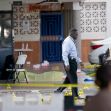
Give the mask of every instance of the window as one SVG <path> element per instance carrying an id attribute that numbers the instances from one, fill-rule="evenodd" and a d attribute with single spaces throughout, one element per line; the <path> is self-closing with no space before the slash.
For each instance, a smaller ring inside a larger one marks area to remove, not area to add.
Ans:
<path id="1" fill-rule="evenodd" d="M 1 12 L 0 13 L 0 48 L 3 48 L 12 47 L 12 32 L 11 19 L 11 13 L 7 12 L 8 13 L 3 12 L 5 13 Z"/>

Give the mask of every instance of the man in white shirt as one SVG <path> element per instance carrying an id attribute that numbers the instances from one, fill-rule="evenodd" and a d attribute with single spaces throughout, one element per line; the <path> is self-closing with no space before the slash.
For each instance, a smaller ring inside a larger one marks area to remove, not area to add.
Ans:
<path id="1" fill-rule="evenodd" d="M 69 36 L 65 38 L 64 42 L 63 40 L 62 49 L 62 57 L 64 65 L 65 70 L 67 74 L 67 75 L 64 81 L 64 84 L 69 84 L 69 83 L 73 84 L 77 84 L 77 68 L 79 63 L 83 68 L 83 64 L 81 60 L 78 56 L 76 47 L 75 42 L 76 38 L 77 40 L 78 34 L 78 33 L 76 29 L 71 29 L 69 33 Z M 77 96 L 78 98 L 78 95 L 77 88 L 72 88 L 72 92 L 73 96 Z M 57 89 L 56 92 L 62 92 L 65 88 L 66 87 L 61 87 Z"/>

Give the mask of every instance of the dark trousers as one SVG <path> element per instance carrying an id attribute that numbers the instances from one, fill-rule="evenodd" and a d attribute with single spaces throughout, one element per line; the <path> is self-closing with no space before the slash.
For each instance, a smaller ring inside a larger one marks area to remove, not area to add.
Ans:
<path id="1" fill-rule="evenodd" d="M 66 77 L 63 83 L 64 84 L 77 84 L 77 63 L 75 59 L 69 59 L 70 71 L 66 71 L 67 76 Z M 78 92 L 77 89 L 78 88 L 74 88 L 73 86 L 72 91 L 73 96 L 78 96 L 78 93 L 76 92 Z M 61 87 L 57 89 L 58 91 L 62 92 L 66 87 Z"/>

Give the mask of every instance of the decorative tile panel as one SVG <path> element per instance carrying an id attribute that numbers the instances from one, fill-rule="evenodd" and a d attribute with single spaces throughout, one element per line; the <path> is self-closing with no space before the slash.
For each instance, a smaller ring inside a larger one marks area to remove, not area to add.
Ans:
<path id="1" fill-rule="evenodd" d="M 31 41 L 40 40 L 40 12 L 38 11 L 32 12 L 28 12 L 28 3 L 27 5 L 25 4 L 21 6 L 13 6 L 13 18 L 14 34 L 14 38 L 15 36 L 14 40 L 17 41 Z"/>
<path id="2" fill-rule="evenodd" d="M 89 34 L 90 35 L 94 33 L 96 35 L 97 33 L 97 35 L 101 34 L 100 35 L 102 34 L 105 35 L 107 31 L 106 22 L 107 24 L 106 17 L 106 2 L 83 2 L 79 5 L 81 6 L 80 17 L 80 22 L 81 28 L 80 26 L 81 30 L 80 28 L 81 34 L 82 34 L 86 36 Z"/>

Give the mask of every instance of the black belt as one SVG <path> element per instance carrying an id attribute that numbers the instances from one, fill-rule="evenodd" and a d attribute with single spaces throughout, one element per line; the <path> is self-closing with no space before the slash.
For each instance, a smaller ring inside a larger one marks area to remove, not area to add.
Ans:
<path id="1" fill-rule="evenodd" d="M 73 57 L 67 57 L 72 60 L 77 60 Z"/>

